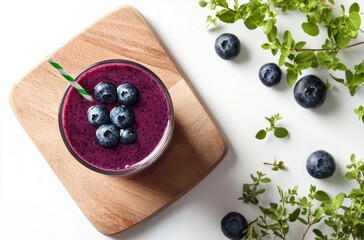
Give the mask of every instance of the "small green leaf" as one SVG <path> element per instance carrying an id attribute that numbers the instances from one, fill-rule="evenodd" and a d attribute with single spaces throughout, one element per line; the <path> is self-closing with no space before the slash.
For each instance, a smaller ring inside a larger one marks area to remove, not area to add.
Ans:
<path id="1" fill-rule="evenodd" d="M 358 12 L 351 12 L 346 20 L 346 25 L 350 30 L 354 31 L 358 31 L 361 25 L 361 18 Z"/>
<path id="2" fill-rule="evenodd" d="M 295 46 L 295 49 L 298 51 L 302 49 L 306 44 L 306 42 L 304 41 L 299 41 L 301 42 L 297 42 Z"/>
<path id="3" fill-rule="evenodd" d="M 349 9 L 349 13 L 355 12 L 359 12 L 360 11 L 360 7 L 358 3 L 357 4 L 356 2 L 352 4 Z"/>
<path id="4" fill-rule="evenodd" d="M 336 77 L 330 74 L 331 77 L 337 82 L 342 83 L 340 84 L 345 84 L 345 80 L 341 78 Z"/>
<path id="5" fill-rule="evenodd" d="M 251 179 L 255 182 L 255 181 L 259 181 L 257 180 L 259 179 L 252 174 L 250 174 Z"/>
<path id="6" fill-rule="evenodd" d="M 267 178 L 262 178 L 261 181 L 263 183 L 267 183 L 271 182 L 271 179 L 266 177 Z"/>
<path id="7" fill-rule="evenodd" d="M 271 31 L 272 31 L 275 21 L 275 19 L 273 18 L 271 18 L 267 20 L 263 26 L 263 31 L 267 36 L 270 32 Z"/>
<path id="8" fill-rule="evenodd" d="M 322 215 L 324 211 L 323 207 L 320 207 L 315 210 L 313 215 L 316 220 L 320 220 Z"/>
<path id="9" fill-rule="evenodd" d="M 257 139 L 261 140 L 265 138 L 267 134 L 265 130 L 264 129 L 260 129 L 262 130 L 259 130 L 255 136 Z"/>
<path id="10" fill-rule="evenodd" d="M 300 208 L 296 208 L 289 216 L 289 221 L 291 222 L 295 222 L 298 218 L 301 212 L 301 209 Z"/>
<path id="11" fill-rule="evenodd" d="M 228 8 L 229 7 L 227 1 L 225 0 L 217 0 L 217 4 L 222 7 L 224 8 Z"/>
<path id="12" fill-rule="evenodd" d="M 217 13 L 217 17 L 223 22 L 228 23 L 234 23 L 235 21 L 236 12 L 232 10 L 225 9 L 221 10 L 221 11 Z"/>
<path id="13" fill-rule="evenodd" d="M 279 59 L 278 64 L 279 66 L 283 66 L 285 63 L 287 56 L 283 54 L 281 54 Z M 282 52 L 282 49 L 281 50 Z"/>
<path id="14" fill-rule="evenodd" d="M 200 0 L 199 3 L 200 6 L 202 7 L 206 7 L 208 3 L 204 0 Z"/>
<path id="15" fill-rule="evenodd" d="M 321 65 L 327 65 L 331 63 L 332 59 L 332 57 L 325 51 L 319 51 L 317 54 L 317 59 Z"/>
<path id="16" fill-rule="evenodd" d="M 276 40 L 277 34 L 277 28 L 274 24 L 272 28 L 270 31 L 267 35 L 268 41 L 272 43 Z"/>
<path id="17" fill-rule="evenodd" d="M 276 129 L 275 127 L 274 134 L 277 138 L 283 138 L 287 136 L 288 134 L 288 132 L 286 128 L 281 127 L 277 127 Z"/>
<path id="18" fill-rule="evenodd" d="M 294 42 L 294 40 L 293 39 L 290 31 L 286 30 L 284 33 L 283 37 L 284 41 L 287 45 L 289 48 Z"/>
<path id="19" fill-rule="evenodd" d="M 216 2 L 217 1 L 210 1 L 209 3 L 209 7 L 211 10 L 215 10 L 217 5 Z"/>
<path id="20" fill-rule="evenodd" d="M 308 222 L 302 218 L 300 217 L 299 216 L 298 220 L 305 225 L 308 225 Z"/>
<path id="21" fill-rule="evenodd" d="M 311 36 L 317 36 L 319 33 L 319 27 L 315 24 L 311 22 L 305 22 L 303 23 L 302 24 L 302 28 L 304 31 L 306 33 Z"/>
<path id="22" fill-rule="evenodd" d="M 262 49 L 268 50 L 266 49 L 271 49 L 271 44 L 267 43 L 265 43 L 261 45 Z"/>
<path id="23" fill-rule="evenodd" d="M 258 27 L 257 22 L 257 20 L 253 17 L 249 17 L 245 19 L 244 23 L 246 27 L 250 30 L 256 29 Z"/>
<path id="24" fill-rule="evenodd" d="M 261 194 L 265 192 L 265 189 L 260 189 L 256 191 L 256 194 Z"/>
<path id="25" fill-rule="evenodd" d="M 321 13 L 317 10 L 315 11 L 310 12 L 307 14 L 307 18 L 308 22 L 311 22 L 315 24 L 320 22 L 321 20 Z"/>
<path id="26" fill-rule="evenodd" d="M 342 49 L 346 48 L 349 44 L 351 40 L 351 38 L 349 34 L 347 33 L 347 29 L 345 29 L 341 28 L 335 36 L 334 38 L 336 43 L 338 47 Z"/>
<path id="27" fill-rule="evenodd" d="M 281 50 L 281 55 L 285 57 L 288 57 L 291 53 L 292 52 L 291 49 L 284 47 L 282 47 Z"/>
<path id="28" fill-rule="evenodd" d="M 296 63 L 305 63 L 312 60 L 314 57 L 315 59 L 315 55 L 313 51 L 303 51 L 305 52 L 298 53 L 295 58 L 296 59 L 294 59 Z"/>
<path id="29" fill-rule="evenodd" d="M 352 171 L 345 173 L 345 179 L 348 180 L 352 180 L 356 179 L 356 173 L 354 169 L 353 171 Z"/>
<path id="30" fill-rule="evenodd" d="M 276 203 L 271 203 L 269 204 L 272 209 L 277 210 L 278 208 L 278 204 Z"/>
<path id="31" fill-rule="evenodd" d="M 344 193 L 340 193 L 338 194 L 337 194 L 335 198 L 332 201 L 332 205 L 336 210 L 340 208 L 342 205 L 345 198 L 345 194 Z"/>
<path id="32" fill-rule="evenodd" d="M 352 72 L 353 71 L 348 70 L 346 71 L 345 72 L 346 81 L 349 83 L 351 83 L 353 81 L 354 75 Z"/>
<path id="33" fill-rule="evenodd" d="M 291 69 L 287 69 L 286 74 L 286 80 L 289 87 L 292 87 L 296 81 L 298 77 L 298 73 Z"/>
<path id="34" fill-rule="evenodd" d="M 326 201 L 330 201 L 330 197 L 329 196 L 326 192 L 319 190 L 317 191 L 316 191 L 314 195 L 314 199 L 315 199 L 322 202 Z"/>
<path id="35" fill-rule="evenodd" d="M 336 67 L 337 68 L 333 70 L 337 70 L 346 71 L 347 69 L 346 65 L 342 64 L 344 63 L 339 62 Z"/>
<path id="36" fill-rule="evenodd" d="M 362 84 L 363 82 L 364 84 L 364 74 L 359 74 L 355 73 L 353 77 L 353 84 L 358 85 Z"/>
<path id="37" fill-rule="evenodd" d="M 244 185 L 243 183 L 243 192 L 248 192 L 250 188 L 250 185 L 245 183 Z"/>
<path id="38" fill-rule="evenodd" d="M 355 198 L 359 197 L 363 197 L 363 195 L 364 195 L 362 190 L 358 189 L 354 189 L 349 193 L 348 197 L 352 199 Z"/>
<path id="39" fill-rule="evenodd" d="M 324 238 L 324 236 L 322 232 L 318 229 L 313 229 L 313 233 L 317 236 L 321 238 Z"/>

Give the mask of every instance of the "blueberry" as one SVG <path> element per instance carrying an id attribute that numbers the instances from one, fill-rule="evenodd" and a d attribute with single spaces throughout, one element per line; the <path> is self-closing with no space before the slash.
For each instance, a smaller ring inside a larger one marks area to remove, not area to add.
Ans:
<path id="1" fill-rule="evenodd" d="M 124 129 L 121 129 L 120 132 L 120 142 L 127 145 L 131 144 L 135 142 L 137 137 L 136 132 L 133 128 L 128 128 Z"/>
<path id="2" fill-rule="evenodd" d="M 221 229 L 224 235 L 228 238 L 234 240 L 238 240 L 242 239 L 245 235 L 244 231 L 248 228 L 248 224 L 247 221 L 243 215 L 237 212 L 230 212 L 224 216 L 221 221 Z"/>
<path id="3" fill-rule="evenodd" d="M 114 102 L 117 96 L 117 92 L 116 88 L 113 84 L 105 82 L 101 82 L 95 86 L 94 93 L 94 95 L 97 101 L 103 104 L 109 104 Z"/>
<path id="4" fill-rule="evenodd" d="M 327 89 L 324 82 L 321 79 L 314 75 L 308 75 L 303 77 L 295 84 L 294 91 L 294 97 L 297 103 L 303 107 L 306 108 L 316 108 L 320 106 L 324 103 L 326 96 Z"/>
<path id="5" fill-rule="evenodd" d="M 102 106 L 98 105 L 93 105 L 95 106 L 90 107 L 87 112 L 87 117 L 88 121 L 92 126 L 97 127 L 98 127 L 109 122 L 110 118 L 109 117 L 109 110 L 106 108 Z"/>
<path id="6" fill-rule="evenodd" d="M 282 73 L 281 69 L 277 64 L 273 63 L 267 63 L 262 66 L 259 71 L 259 78 L 264 85 L 268 87 L 274 86 L 275 85 L 279 83 L 281 79 Z"/>
<path id="7" fill-rule="evenodd" d="M 318 179 L 322 179 L 327 178 L 333 175 L 335 171 L 336 167 L 335 162 L 333 156 L 329 153 L 323 150 L 319 150 L 310 154 L 307 160 L 306 164 L 306 168 L 309 174 L 313 177 Z"/>
<path id="8" fill-rule="evenodd" d="M 110 113 L 110 118 L 112 123 L 117 127 L 122 129 L 130 127 L 133 124 L 134 120 L 134 113 L 128 108 L 122 105 L 123 106 L 118 106 L 112 109 Z"/>
<path id="9" fill-rule="evenodd" d="M 217 38 L 215 42 L 215 50 L 216 52 L 222 59 L 229 60 L 236 58 L 240 52 L 241 47 L 239 39 L 234 35 L 229 33 L 224 33 Z"/>
<path id="10" fill-rule="evenodd" d="M 107 148 L 111 148 L 115 146 L 119 143 L 119 129 L 115 126 L 112 124 L 103 124 L 105 125 L 101 125 L 96 131 L 96 137 L 97 141 L 102 147 Z"/>
<path id="11" fill-rule="evenodd" d="M 138 99 L 139 94 L 137 89 L 133 84 L 129 83 L 122 83 L 117 89 L 117 97 L 118 99 L 123 105 L 128 106 L 135 104 Z"/>

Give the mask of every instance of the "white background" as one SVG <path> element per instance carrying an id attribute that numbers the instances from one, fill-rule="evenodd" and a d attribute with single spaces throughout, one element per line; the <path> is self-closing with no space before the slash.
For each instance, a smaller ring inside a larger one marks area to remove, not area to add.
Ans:
<path id="1" fill-rule="evenodd" d="M 216 29 L 207 29 L 205 20 L 210 11 L 199 7 L 197 0 L 174 1 L 164 0 L 149 1 L 145 0 L 123 0 L 92 1 L 71 0 L 55 1 L 38 0 L 26 1 L 13 0 L 0 2 L 0 146 L 0 239 L 110 239 L 94 229 L 81 212 L 13 115 L 9 105 L 8 97 L 11 87 L 49 54 L 55 51 L 68 40 L 103 16 L 126 3 L 136 7 L 145 17 L 188 78 L 223 131 L 229 143 L 229 152 L 219 166 L 198 185 L 169 207 L 136 228 L 115 238 L 116 239 L 225 239 L 220 230 L 220 219 L 230 211 L 238 211 L 244 214 L 248 220 L 252 220 L 258 215 L 258 210 L 237 200 L 241 193 L 242 183 L 250 181 L 249 174 L 258 170 L 266 172 L 273 181 L 268 186 L 268 200 L 277 199 L 276 184 L 285 189 L 299 184 L 301 193 L 307 193 L 311 183 L 333 195 L 340 191 L 347 191 L 349 185 L 343 178 L 345 167 L 352 152 L 363 158 L 364 126 L 353 113 L 353 109 L 364 102 L 362 89 L 354 97 L 350 97 L 346 88 L 331 81 L 333 88 L 329 91 L 325 104 L 317 110 L 302 109 L 294 100 L 291 88 L 287 87 L 284 80 L 276 88 L 267 88 L 260 83 L 257 74 L 261 64 L 278 60 L 267 51 L 263 51 L 259 46 L 266 41 L 261 30 L 248 31 L 241 22 L 231 25 L 220 24 Z M 336 158 L 337 170 L 334 176 L 325 180 L 316 180 L 309 176 L 305 169 L 305 162 L 309 153 L 322 148 L 331 153 Z M 241 39 L 242 51 L 235 61 L 224 61 L 216 55 L 213 48 L 216 37 L 223 32 L 232 32 Z M 284 118 L 278 123 L 290 131 L 288 139 L 277 139 L 270 135 L 263 142 L 254 138 L 255 133 L 269 123 L 263 118 L 279 112 Z M 291 29 L 296 29 L 294 38 L 299 38 L 301 33 L 298 29 L 302 18 L 294 14 L 280 18 L 281 23 Z M 342 55 L 349 65 L 361 62 L 363 46 L 348 50 Z M 273 172 L 262 162 L 272 162 L 276 158 L 285 161 L 288 171 Z M 321 70 L 309 70 L 303 74 L 313 73 L 327 80 L 328 73 Z M 357 41 L 364 39 L 362 33 Z"/>

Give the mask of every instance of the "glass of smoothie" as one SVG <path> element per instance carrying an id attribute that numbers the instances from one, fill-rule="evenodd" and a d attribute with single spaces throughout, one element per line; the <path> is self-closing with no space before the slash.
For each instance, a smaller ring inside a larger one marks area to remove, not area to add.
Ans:
<path id="1" fill-rule="evenodd" d="M 168 90 L 158 76 L 144 66 L 128 60 L 113 59 L 95 63 L 81 72 L 75 79 L 94 98 L 93 102 L 87 100 L 70 85 L 67 89 L 60 104 L 59 119 L 59 126 L 62 138 L 66 146 L 75 159 L 88 168 L 97 172 L 109 175 L 130 177 L 147 173 L 154 169 L 162 160 L 164 155 L 171 143 L 174 129 L 174 115 L 172 102 Z"/>

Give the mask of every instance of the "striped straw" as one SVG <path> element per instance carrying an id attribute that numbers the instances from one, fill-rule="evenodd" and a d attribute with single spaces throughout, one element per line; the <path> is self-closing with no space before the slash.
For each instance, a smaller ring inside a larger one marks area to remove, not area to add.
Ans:
<path id="1" fill-rule="evenodd" d="M 83 97 L 89 101 L 93 101 L 93 99 L 91 95 L 77 82 L 76 82 L 74 78 L 65 71 L 51 56 L 47 56 L 46 58 L 49 63 L 68 81 Z"/>

